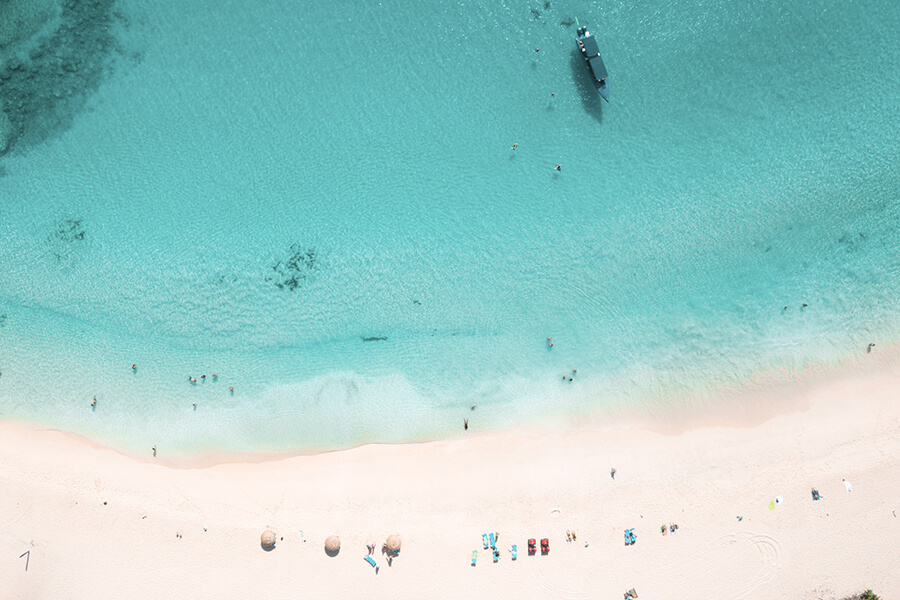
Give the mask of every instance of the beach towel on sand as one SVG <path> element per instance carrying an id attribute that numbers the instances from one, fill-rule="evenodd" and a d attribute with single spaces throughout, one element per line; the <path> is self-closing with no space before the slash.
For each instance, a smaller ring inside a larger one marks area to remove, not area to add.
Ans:
<path id="1" fill-rule="evenodd" d="M 852 491 L 852 487 L 849 481 L 845 480 L 842 480 L 844 485 L 848 492 L 850 492 Z"/>

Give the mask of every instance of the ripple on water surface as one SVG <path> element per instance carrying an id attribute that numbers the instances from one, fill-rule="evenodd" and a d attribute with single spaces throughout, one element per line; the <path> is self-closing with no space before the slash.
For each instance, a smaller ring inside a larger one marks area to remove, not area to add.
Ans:
<path id="1" fill-rule="evenodd" d="M 47 2 L 35 7 L 0 53 L 3 145 L 0 264 L 0 412 L 93 436 L 138 451 L 155 444 L 178 450 L 319 448 L 452 435 L 467 416 L 476 430 L 575 414 L 601 419 L 613 412 L 699 404 L 772 368 L 792 371 L 813 361 L 834 360 L 898 333 L 898 123 L 893 115 L 900 74 L 882 68 L 898 59 L 895 4 L 745 5 L 688 6 L 661 1 L 580 15 L 555 2 L 526 7 L 435 2 L 428 28 L 406 5 L 360 3 L 336 18 L 326 7 L 267 4 Z M 585 87 L 585 71 L 572 46 L 576 15 L 598 35 L 611 76 L 612 103 L 602 105 Z M 834 61 L 852 60 L 846 76 L 866 91 L 865 110 L 834 95 L 822 73 L 835 71 Z M 349 31 L 367 41 L 368 61 L 348 61 L 339 44 Z M 761 70 L 775 79 L 763 89 L 753 83 Z M 26 3 L 10 0 L 0 11 L 19 11 Z M 681 85 L 658 87 L 679 72 Z"/>

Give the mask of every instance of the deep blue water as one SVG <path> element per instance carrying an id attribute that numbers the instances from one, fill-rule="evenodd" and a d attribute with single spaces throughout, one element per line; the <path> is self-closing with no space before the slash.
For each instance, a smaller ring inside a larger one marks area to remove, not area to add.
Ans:
<path id="1" fill-rule="evenodd" d="M 336 2 L 117 2 L 75 22 L 52 0 L 45 0 L 47 20 L 0 50 L 9 77 L 0 92 L 17 135 L 0 165 L 0 413 L 85 434 L 122 448 L 284 450 L 456 435 L 466 416 L 476 430 L 544 419 L 569 419 L 715 402 L 716 390 L 739 387 L 758 373 L 834 360 L 898 338 L 900 318 L 900 4 L 884 1 L 631 3 L 537 2 Z M 596 35 L 610 74 L 611 103 L 605 104 L 592 89 L 574 44 L 575 17 Z M 25 76 L 48 60 L 62 66 L 56 79 Z"/>

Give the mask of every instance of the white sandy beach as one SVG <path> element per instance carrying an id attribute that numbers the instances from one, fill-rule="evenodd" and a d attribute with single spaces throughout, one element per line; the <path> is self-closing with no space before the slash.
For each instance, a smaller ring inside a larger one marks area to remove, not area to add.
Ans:
<path id="1" fill-rule="evenodd" d="M 525 429 L 479 434 L 475 425 L 464 439 L 419 444 L 366 446 L 345 451 L 256 462 L 234 462 L 199 468 L 165 466 L 165 455 L 135 459 L 66 433 L 33 430 L 11 422 L 0 425 L 0 598 L 97 600 L 107 598 L 461 598 L 483 593 L 502 598 L 619 598 L 632 587 L 642 599 L 839 599 L 872 587 L 884 599 L 900 597 L 900 517 L 900 468 L 900 371 L 886 354 L 872 355 L 839 373 L 822 374 L 811 381 L 766 389 L 768 406 L 792 410 L 748 427 L 737 427 L 735 414 L 673 435 L 633 426 L 605 427 L 581 425 L 559 430 Z M 367 541 L 381 544 L 390 532 L 403 535 L 403 549 L 391 566 L 377 550 L 378 573 L 364 561 Z M 481 533 L 499 531 L 500 561 L 494 564 L 481 544 Z M 550 555 L 527 556 L 526 539 L 549 537 Z M 339 534 L 343 546 L 336 557 L 326 556 L 322 545 L 329 534 Z M 270 526 L 280 539 L 272 552 L 261 550 L 260 534 Z M 623 530 L 634 527 L 636 545 L 624 546 Z M 662 523 L 678 523 L 677 534 L 661 536 Z M 780 493 L 785 503 L 769 511 L 769 503 Z M 576 530 L 578 542 L 566 542 L 566 530 Z M 507 548 L 518 545 L 518 560 L 512 561 Z M 814 503 L 810 488 L 817 487 L 822 499 Z M 474 549 L 479 550 L 477 567 L 469 564 Z"/>

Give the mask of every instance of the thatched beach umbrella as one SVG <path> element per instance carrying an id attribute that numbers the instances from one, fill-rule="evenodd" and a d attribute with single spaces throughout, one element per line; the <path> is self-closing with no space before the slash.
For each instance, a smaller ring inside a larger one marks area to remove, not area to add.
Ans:
<path id="1" fill-rule="evenodd" d="M 385 545 L 389 552 L 397 554 L 400 550 L 401 546 L 401 538 L 398 534 L 393 534 L 387 538 Z"/>
<path id="2" fill-rule="evenodd" d="M 276 536 L 274 532 L 268 529 L 262 533 L 261 538 L 261 544 L 265 547 L 273 547 L 276 542 Z"/>
<path id="3" fill-rule="evenodd" d="M 325 549 L 328 554 L 333 555 L 337 553 L 340 549 L 340 542 L 339 537 L 335 535 L 331 535 L 326 539 L 325 544 Z"/>

